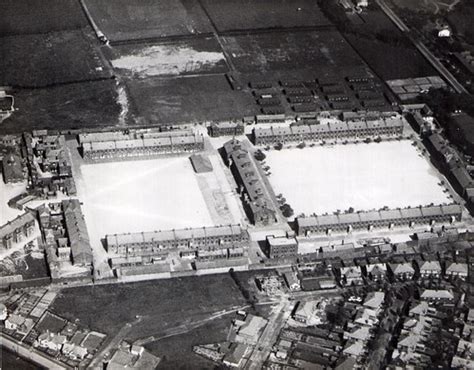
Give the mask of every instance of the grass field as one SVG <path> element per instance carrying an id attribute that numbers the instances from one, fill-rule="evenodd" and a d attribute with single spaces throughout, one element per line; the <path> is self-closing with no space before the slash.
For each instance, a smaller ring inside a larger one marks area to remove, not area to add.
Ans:
<path id="1" fill-rule="evenodd" d="M 2 37 L 0 44 L 0 85 L 27 87 L 39 87 L 70 82 L 86 81 L 111 77 L 110 70 L 94 47 L 95 40 L 93 35 L 82 30 L 57 32 L 42 34 Z"/>
<path id="2" fill-rule="evenodd" d="M 132 40 L 148 38 L 211 32 L 212 28 L 209 21 L 197 0 L 178 0 L 174 1 L 158 0 L 115 0 L 111 1 L 93 0 L 86 0 L 87 6 L 99 28 L 111 41 Z"/>
<path id="3" fill-rule="evenodd" d="M 230 326 L 236 315 L 229 315 L 222 318 L 217 319 L 187 333 L 166 338 L 146 345 L 146 348 L 162 359 L 159 366 L 160 369 L 168 369 L 172 370 L 179 369 L 211 369 L 215 367 L 215 363 L 193 353 L 192 348 L 196 345 L 215 343 L 226 341 L 227 336 Z"/>
<path id="4" fill-rule="evenodd" d="M 228 274 L 196 277 L 182 278 L 117 285 L 108 285 L 89 287 L 82 287 L 63 290 L 53 303 L 52 308 L 53 312 L 72 321 L 79 318 L 81 324 L 109 335 L 114 335 L 127 323 L 136 320 L 136 315 L 142 316 L 142 320 L 132 328 L 127 337 L 129 339 L 136 339 L 154 335 L 158 337 L 165 335 L 167 331 L 186 322 L 195 320 L 222 310 L 245 305 L 245 301 L 235 284 Z"/>
<path id="5" fill-rule="evenodd" d="M 117 103 L 116 81 L 112 80 L 86 82 L 61 86 L 31 90 L 27 89 L 20 89 L 13 91 L 15 98 L 15 105 L 19 110 L 0 125 L 0 134 L 13 133 L 19 133 L 30 130 L 47 128 L 52 129 L 75 129 L 85 127 L 99 127 L 117 125 L 120 112 L 120 107 Z"/>
<path id="6" fill-rule="evenodd" d="M 294 0 L 290 1 L 284 0 L 201 0 L 218 31 L 266 28 L 328 25 L 330 23 L 324 16 L 317 5 L 316 1 L 306 0 Z"/>
<path id="7" fill-rule="evenodd" d="M 5 36 L 44 33 L 68 30 L 74 30 L 88 26 L 87 20 L 77 0 L 48 0 L 46 5 L 45 0 L 3 0 L 1 4 L 1 10 L 0 35 Z"/>
<path id="8" fill-rule="evenodd" d="M 359 66 L 364 64 L 361 60 L 339 33 L 335 31 L 306 31 L 302 32 L 290 32 L 268 33 L 240 36 L 222 37 L 223 46 L 231 57 L 233 65 L 239 72 L 248 73 L 260 71 L 293 70 L 312 68 L 317 74 L 328 68 L 338 68 Z"/>
<path id="9" fill-rule="evenodd" d="M 303 213 L 307 215 L 316 214 L 332 213 L 337 210 L 344 211 L 352 207 L 357 211 L 379 209 L 385 206 L 392 208 L 447 203 L 451 202 L 439 184 L 440 179 L 430 164 L 408 140 L 365 144 L 338 145 L 330 147 L 320 146 L 302 149 L 285 149 L 281 151 L 271 151 L 267 153 L 267 162 L 271 169 L 272 174 L 269 179 L 276 194 L 282 193 L 297 215 Z"/>
<path id="10" fill-rule="evenodd" d="M 226 73 L 228 70 L 224 55 L 217 40 L 212 37 L 200 38 L 202 37 L 191 40 L 181 41 L 175 41 L 171 43 L 153 44 L 133 44 L 118 46 L 113 48 L 112 64 L 117 71 L 128 77 L 134 77 L 141 78 L 153 76 L 172 75 L 183 75 L 205 73 Z"/>
<path id="11" fill-rule="evenodd" d="M 81 166 L 82 181 L 77 182 L 79 196 L 84 203 L 83 210 L 88 228 L 90 238 L 92 243 L 97 243 L 108 234 L 162 230 L 191 227 L 214 226 L 190 162 L 187 156 L 147 160 L 93 164 Z"/>
<path id="12" fill-rule="evenodd" d="M 196 122 L 219 119 L 226 119 L 256 114 L 258 110 L 253 98 L 250 94 L 242 91 L 232 91 L 224 75 L 161 79 L 157 78 L 149 78 L 141 80 L 132 80 L 127 83 L 129 88 L 131 101 L 136 110 L 135 115 L 145 118 L 148 122 L 171 123 Z"/>

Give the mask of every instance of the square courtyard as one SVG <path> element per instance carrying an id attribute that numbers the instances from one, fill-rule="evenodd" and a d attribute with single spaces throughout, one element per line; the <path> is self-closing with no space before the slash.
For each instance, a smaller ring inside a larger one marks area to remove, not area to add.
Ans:
<path id="1" fill-rule="evenodd" d="M 212 219 L 191 164 L 188 157 L 165 158 L 93 164 L 84 164 L 80 166 L 81 178 L 78 182 L 78 195 L 83 202 L 83 210 L 92 244 L 95 245 L 108 234 L 149 231 L 195 227 L 214 226 Z"/>
<path id="2" fill-rule="evenodd" d="M 356 211 L 364 211 L 386 207 L 392 208 L 435 204 L 450 203 L 449 194 L 440 183 L 442 178 L 436 170 L 413 144 L 407 140 L 365 144 L 364 143 L 341 145 L 308 147 L 301 149 L 292 149 L 272 150 L 266 153 L 266 162 L 270 168 L 269 180 L 276 194 L 282 194 L 290 206 L 294 209 L 295 215 L 330 214 L 338 210 L 342 212 L 352 207 Z"/>

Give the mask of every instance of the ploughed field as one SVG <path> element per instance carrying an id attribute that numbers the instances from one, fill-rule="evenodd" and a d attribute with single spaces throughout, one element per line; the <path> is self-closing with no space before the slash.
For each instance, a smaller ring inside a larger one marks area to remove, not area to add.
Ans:
<path id="1" fill-rule="evenodd" d="M 1 10 L 0 35 L 4 36 L 8 36 L 32 34 L 38 34 L 61 31 L 75 30 L 83 28 L 89 25 L 78 0 L 37 0 L 2 0 L 1 5 Z"/>
<path id="2" fill-rule="evenodd" d="M 14 90 L 16 112 L 9 118 L 0 124 L 0 134 L 13 133 L 19 133 L 36 129 L 74 129 L 113 126 L 118 123 L 121 108 L 117 101 L 116 81 L 110 80 L 76 83 L 38 89 L 22 89 Z"/>
<path id="3" fill-rule="evenodd" d="M 0 37 L 0 85 L 24 87 L 41 87 L 67 83 L 109 78 L 113 75 L 106 62 L 95 47 L 97 41 L 94 34 L 87 28 L 79 30 L 55 32 L 43 34 L 32 34 L 17 36 Z"/>
<path id="4" fill-rule="evenodd" d="M 110 41 L 120 41 L 156 38 L 179 35 L 189 35 L 212 32 L 212 27 L 202 8 L 197 0 L 176 0 L 172 1 L 140 0 L 114 0 L 110 1 L 94 0 L 84 0 L 95 22 Z"/>
<path id="5" fill-rule="evenodd" d="M 319 8 L 316 1 L 308 0 L 294 0 L 290 1 L 286 0 L 200 0 L 218 31 L 276 28 L 309 27 L 326 26 L 330 24 Z"/>
<path id="6" fill-rule="evenodd" d="M 216 119 L 228 119 L 257 114 L 258 110 L 253 96 L 247 92 L 232 90 L 223 75 L 210 75 L 206 76 L 169 78 L 164 79 L 160 78 L 135 79 L 127 82 L 130 93 L 130 98 L 136 110 L 135 114 L 149 122 L 166 124 L 171 123 L 183 123 L 208 121 Z"/>

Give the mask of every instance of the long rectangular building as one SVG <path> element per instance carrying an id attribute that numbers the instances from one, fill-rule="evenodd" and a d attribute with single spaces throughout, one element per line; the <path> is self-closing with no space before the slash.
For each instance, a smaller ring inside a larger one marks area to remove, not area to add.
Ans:
<path id="1" fill-rule="evenodd" d="M 253 131 L 253 137 L 255 145 L 265 145 L 278 143 L 326 140 L 327 139 L 339 139 L 355 137 L 363 138 L 384 135 L 394 136 L 403 134 L 404 125 L 401 118 L 387 118 L 374 121 L 346 121 L 348 122 L 338 121 L 315 125 L 296 125 L 285 127 L 256 127 Z"/>
<path id="2" fill-rule="evenodd" d="M 108 252 L 124 255 L 155 255 L 165 250 L 176 249 L 206 250 L 219 249 L 229 245 L 239 245 L 248 241 L 248 233 L 239 225 L 222 226 L 195 228 L 171 230 L 148 232 L 106 235 L 106 244 Z"/>
<path id="3" fill-rule="evenodd" d="M 250 219 L 253 224 L 260 224 L 267 225 L 275 222 L 277 212 L 268 194 L 265 190 L 265 185 L 258 174 L 258 169 L 252 155 L 245 149 L 240 141 L 236 140 L 231 140 L 224 144 L 224 149 L 227 163 L 231 170 L 238 186 L 242 199 L 244 207 Z"/>
<path id="4" fill-rule="evenodd" d="M 93 256 L 86 224 L 81 208 L 79 200 L 75 199 L 71 199 L 62 201 L 62 205 L 67 234 L 70 245 L 73 265 L 86 266 L 90 266 L 93 260 Z"/>
<path id="5" fill-rule="evenodd" d="M 413 208 L 391 209 L 353 213 L 326 215 L 307 217 L 297 217 L 296 222 L 298 235 L 308 235 L 312 233 L 326 233 L 332 231 L 346 232 L 355 229 L 365 229 L 382 227 L 386 227 L 419 224 L 436 222 L 441 223 L 449 223 L 461 220 L 462 212 L 461 206 L 457 204 L 439 205 Z"/>
<path id="6" fill-rule="evenodd" d="M 160 132 L 152 129 L 144 130 L 114 131 L 80 134 L 79 139 L 83 156 L 85 159 L 94 160 L 100 160 L 117 159 L 133 157 L 143 157 L 154 156 L 162 154 L 199 151 L 204 149 L 204 140 L 203 136 L 190 130 Z"/>

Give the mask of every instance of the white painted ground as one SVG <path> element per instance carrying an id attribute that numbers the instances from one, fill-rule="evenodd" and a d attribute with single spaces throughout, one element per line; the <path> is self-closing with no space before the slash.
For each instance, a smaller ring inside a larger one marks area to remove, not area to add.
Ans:
<path id="1" fill-rule="evenodd" d="M 197 51 L 189 47 L 181 47 L 166 45 L 157 45 L 143 48 L 140 53 L 121 56 L 120 58 L 111 61 L 114 68 L 125 69 L 130 71 L 140 77 L 144 77 L 164 75 L 177 75 L 184 72 L 192 72 L 200 69 L 204 66 L 212 66 L 224 60 L 225 58 L 222 52 L 211 52 Z"/>
<path id="2" fill-rule="evenodd" d="M 176 228 L 207 226 L 214 225 L 198 185 L 195 175 L 188 157 L 158 159 L 81 165 L 81 181 L 77 181 L 78 189 L 78 196 L 83 202 L 83 210 L 88 228 L 91 244 L 95 245 L 107 234 L 161 230 Z"/>
<path id="3" fill-rule="evenodd" d="M 24 212 L 17 209 L 11 208 L 8 205 L 8 201 L 13 198 L 25 192 L 27 184 L 26 181 L 16 184 L 5 184 L 0 177 L 0 226 L 1 226 L 14 219 L 18 216 Z"/>
<path id="4" fill-rule="evenodd" d="M 450 202 L 447 194 L 439 184 L 440 180 L 436 171 L 414 146 L 410 140 L 366 144 L 355 144 L 328 146 L 317 146 L 312 148 L 273 150 L 266 152 L 267 157 L 266 162 L 271 168 L 270 182 L 277 194 L 282 193 L 297 215 L 303 213 L 307 215 L 331 213 L 339 209 L 343 211 L 352 206 L 356 211 L 361 210 L 379 209 L 386 206 L 391 208 L 446 203 Z"/>

